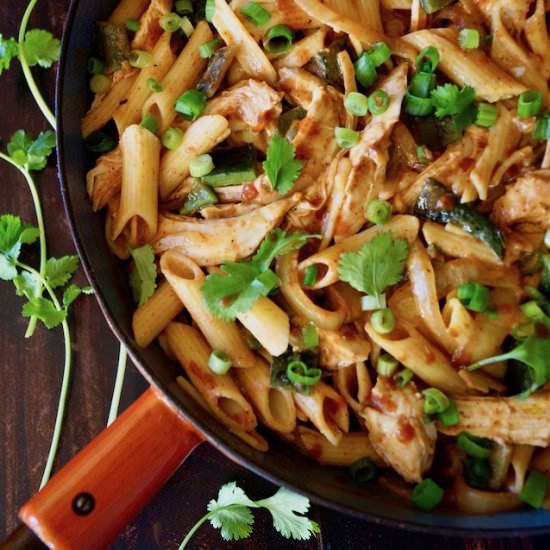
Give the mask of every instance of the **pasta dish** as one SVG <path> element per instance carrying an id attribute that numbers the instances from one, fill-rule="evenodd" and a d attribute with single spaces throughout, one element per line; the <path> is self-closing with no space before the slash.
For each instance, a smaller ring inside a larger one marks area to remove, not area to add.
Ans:
<path id="1" fill-rule="evenodd" d="M 96 159 L 86 178 L 93 210 L 106 212 L 105 236 L 113 253 L 128 262 L 129 284 L 137 304 L 133 320 L 134 339 L 141 348 L 157 341 L 169 357 L 181 364 L 180 386 L 233 433 L 259 451 L 268 451 L 268 431 L 321 464 L 346 467 L 357 484 L 378 482 L 426 511 L 445 504 L 470 514 L 503 512 L 525 507 L 550 506 L 550 270 L 550 48 L 544 0 L 360 0 L 121 0 L 107 20 L 96 23 L 96 49 L 88 64 L 94 101 L 82 121 L 82 137 Z"/>

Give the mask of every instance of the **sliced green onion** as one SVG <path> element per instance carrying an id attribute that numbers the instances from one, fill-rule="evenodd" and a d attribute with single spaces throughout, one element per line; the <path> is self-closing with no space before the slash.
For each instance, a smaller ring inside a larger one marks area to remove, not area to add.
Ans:
<path id="1" fill-rule="evenodd" d="M 280 54 L 288 52 L 292 46 L 293 34 L 292 30 L 286 25 L 280 24 L 274 26 L 269 29 L 264 40 L 264 47 L 269 53 Z"/>
<path id="2" fill-rule="evenodd" d="M 495 104 L 484 103 L 480 103 L 477 107 L 477 113 L 475 123 L 476 125 L 489 128 L 493 126 L 497 118 L 498 114 L 498 110 Z"/>
<path id="3" fill-rule="evenodd" d="M 517 108 L 517 113 L 520 118 L 528 118 L 532 116 L 537 116 L 542 106 L 542 92 L 535 90 L 528 90 L 528 91 L 521 93 L 518 99 Z"/>
<path id="4" fill-rule="evenodd" d="M 443 498 L 444 494 L 444 490 L 430 478 L 426 478 L 415 486 L 411 494 L 411 501 L 419 508 L 425 511 L 429 511 L 439 504 Z"/>
<path id="5" fill-rule="evenodd" d="M 159 23 L 160 27 L 166 32 L 172 33 L 176 31 L 180 28 L 181 18 L 178 14 L 172 12 L 164 15 L 160 18 Z"/>
<path id="6" fill-rule="evenodd" d="M 391 376 L 395 372 L 398 367 L 399 363 L 395 358 L 388 354 L 382 354 L 378 359 L 376 366 L 376 370 L 379 375 L 384 376 Z"/>
<path id="7" fill-rule="evenodd" d="M 356 131 L 347 128 L 339 127 L 335 127 L 335 136 L 336 142 L 339 147 L 348 149 L 351 148 L 358 143 L 360 134 Z"/>
<path id="8" fill-rule="evenodd" d="M 157 93 L 161 92 L 163 90 L 163 86 L 162 85 L 158 80 L 153 78 L 149 78 L 146 83 L 148 90 L 149 88 L 152 92 Z"/>
<path id="9" fill-rule="evenodd" d="M 368 204 L 365 212 L 367 220 L 372 223 L 378 225 L 386 223 L 391 218 L 392 210 L 392 206 L 388 201 L 379 199 L 375 199 Z"/>
<path id="10" fill-rule="evenodd" d="M 96 131 L 89 135 L 85 140 L 85 146 L 88 151 L 95 153 L 105 153 L 110 151 L 114 149 L 117 145 L 117 141 L 106 133 L 102 131 Z"/>
<path id="11" fill-rule="evenodd" d="M 485 459 L 471 457 L 463 462 L 463 473 L 467 483 L 472 487 L 479 489 L 485 489 L 491 476 L 491 470 L 489 462 Z"/>
<path id="12" fill-rule="evenodd" d="M 90 57 L 88 61 L 88 72 L 93 75 L 99 74 L 103 74 L 105 70 L 105 63 L 100 59 L 96 57 Z"/>
<path id="13" fill-rule="evenodd" d="M 192 34 L 194 30 L 193 24 L 192 23 L 188 17 L 185 16 L 181 18 L 180 25 L 181 30 L 183 31 L 187 38 L 189 38 Z"/>
<path id="14" fill-rule="evenodd" d="M 376 66 L 370 57 L 367 52 L 362 52 L 358 59 L 354 62 L 355 73 L 356 79 L 364 88 L 368 88 L 376 81 L 377 77 Z"/>
<path id="15" fill-rule="evenodd" d="M 151 53 L 146 51 L 140 50 L 131 50 L 128 60 L 131 66 L 137 68 L 142 69 L 146 67 L 151 63 L 152 57 Z"/>
<path id="16" fill-rule="evenodd" d="M 308 368 L 306 364 L 302 361 L 296 360 L 290 362 L 287 367 L 286 374 L 289 380 L 295 384 L 300 384 L 306 386 L 313 386 L 321 379 L 322 373 L 321 369 L 317 368 Z"/>
<path id="17" fill-rule="evenodd" d="M 466 452 L 466 454 L 475 458 L 488 458 L 491 453 L 492 442 L 488 439 L 476 437 L 466 432 L 461 432 L 457 438 L 457 444 L 459 448 Z"/>
<path id="18" fill-rule="evenodd" d="M 182 15 L 191 15 L 193 12 L 193 6 L 191 0 L 177 0 L 174 6 L 177 14 Z"/>
<path id="19" fill-rule="evenodd" d="M 548 114 L 545 115 L 538 119 L 537 121 L 532 135 L 534 139 L 544 140 L 550 138 L 550 119 Z"/>
<path id="20" fill-rule="evenodd" d="M 424 412 L 429 415 L 438 414 L 446 410 L 449 406 L 450 402 L 448 397 L 442 392 L 436 388 L 426 388 L 422 393 L 424 397 Z"/>
<path id="21" fill-rule="evenodd" d="M 384 64 L 391 56 L 391 50 L 385 42 L 381 41 L 376 43 L 367 51 L 367 55 L 369 56 L 376 68 Z"/>
<path id="22" fill-rule="evenodd" d="M 261 291 L 262 295 L 266 295 L 279 285 L 280 280 L 276 274 L 270 269 L 268 269 L 259 275 L 252 281 L 251 285 L 255 288 Z"/>
<path id="23" fill-rule="evenodd" d="M 278 125 L 278 130 L 280 135 L 285 136 L 292 126 L 295 121 L 304 119 L 308 111 L 299 106 L 287 111 L 281 114 L 279 118 Z"/>
<path id="24" fill-rule="evenodd" d="M 154 134 L 158 131 L 158 124 L 156 120 L 151 114 L 148 114 L 141 120 L 140 125 L 141 127 L 145 128 Z"/>
<path id="25" fill-rule="evenodd" d="M 433 157 L 432 153 L 426 146 L 422 145 L 419 145 L 416 149 L 416 155 L 419 161 L 425 164 L 432 161 Z"/>
<path id="26" fill-rule="evenodd" d="M 472 311 L 478 312 L 482 312 L 486 310 L 489 304 L 489 289 L 481 284 L 474 282 L 470 282 L 459 286 L 457 290 L 457 296 L 463 305 Z"/>
<path id="27" fill-rule="evenodd" d="M 177 148 L 180 145 L 183 138 L 183 131 L 178 128 L 170 127 L 162 134 L 161 141 L 162 145 L 168 149 L 172 150 Z"/>
<path id="28" fill-rule="evenodd" d="M 421 0 L 422 7 L 427 14 L 433 13 L 439 10 L 453 2 L 453 0 Z"/>
<path id="29" fill-rule="evenodd" d="M 433 103 L 431 98 L 424 98 L 416 96 L 411 93 L 408 90 L 405 95 L 404 103 L 403 108 L 406 113 L 415 116 L 419 116 L 421 117 L 430 115 L 434 111 Z"/>
<path id="30" fill-rule="evenodd" d="M 187 216 L 194 214 L 202 208 L 217 203 L 218 201 L 218 197 L 211 187 L 201 182 L 195 182 L 193 185 L 180 212 L 180 214 Z"/>
<path id="31" fill-rule="evenodd" d="M 135 33 L 139 30 L 140 24 L 138 20 L 130 18 L 126 20 L 125 25 L 126 29 L 130 31 Z"/>
<path id="32" fill-rule="evenodd" d="M 310 324 L 305 325 L 302 329 L 302 336 L 304 344 L 305 349 L 311 349 L 317 347 L 319 344 L 319 337 L 317 328 L 314 324 Z"/>
<path id="33" fill-rule="evenodd" d="M 266 24 L 271 18 L 271 13 L 262 6 L 255 2 L 251 1 L 246 4 L 240 11 L 245 17 L 257 26 L 260 27 Z"/>
<path id="34" fill-rule="evenodd" d="M 521 305 L 520 309 L 524 315 L 530 319 L 535 321 L 545 326 L 550 330 L 550 317 L 546 314 L 535 300 L 532 300 Z"/>
<path id="35" fill-rule="evenodd" d="M 522 489 L 519 495 L 520 500 L 528 504 L 534 508 L 539 508 L 541 507 L 545 497 L 548 485 L 548 476 L 537 470 L 533 469 L 529 471 L 529 473 Z"/>
<path id="36" fill-rule="evenodd" d="M 386 294 L 381 294 L 380 296 L 372 295 L 366 295 L 361 297 L 361 307 L 362 311 L 374 311 L 386 308 Z"/>
<path id="37" fill-rule="evenodd" d="M 387 93 L 383 90 L 380 89 L 373 92 L 368 98 L 368 105 L 369 109 L 372 114 L 376 115 L 384 113 L 387 109 L 389 105 L 389 97 Z"/>
<path id="38" fill-rule="evenodd" d="M 419 72 L 413 76 L 408 89 L 411 94 L 416 97 L 425 98 L 429 97 L 431 91 L 434 87 L 436 82 L 436 77 L 434 73 L 428 72 Z"/>
<path id="39" fill-rule="evenodd" d="M 212 158 L 209 154 L 204 154 L 199 156 L 192 159 L 189 164 L 189 172 L 192 177 L 199 178 L 208 174 L 214 169 L 214 164 Z"/>
<path id="40" fill-rule="evenodd" d="M 207 96 L 199 91 L 194 89 L 192 89 L 187 91 L 178 98 L 175 103 L 175 110 L 187 120 L 195 120 L 203 111 L 206 106 Z"/>
<path id="41" fill-rule="evenodd" d="M 386 308 L 375 311 L 371 316 L 371 322 L 373 327 L 375 331 L 381 334 L 386 334 L 391 332 L 394 330 L 396 323 L 395 316 L 390 308 Z"/>
<path id="42" fill-rule="evenodd" d="M 311 287 L 315 285 L 318 273 L 318 268 L 316 265 L 312 265 L 307 267 L 305 272 L 304 279 L 304 286 Z"/>
<path id="43" fill-rule="evenodd" d="M 544 240 L 544 245 L 548 248 L 550 249 L 550 229 L 547 229 L 545 233 Z"/>
<path id="44" fill-rule="evenodd" d="M 205 18 L 208 22 L 212 22 L 215 15 L 215 0 L 206 0 L 205 9 Z"/>
<path id="45" fill-rule="evenodd" d="M 479 48 L 480 42 L 480 36 L 478 30 L 469 28 L 465 28 L 460 31 L 458 36 L 459 44 L 462 49 L 475 49 Z"/>
<path id="46" fill-rule="evenodd" d="M 459 424 L 460 418 L 456 403 L 452 397 L 448 397 L 449 403 L 448 408 L 438 414 L 438 420 L 446 427 L 450 427 Z"/>
<path id="47" fill-rule="evenodd" d="M 96 94 L 106 93 L 110 88 L 111 84 L 111 80 L 106 76 L 102 74 L 94 74 L 91 78 L 89 83 L 89 87 L 92 92 Z"/>
<path id="48" fill-rule="evenodd" d="M 208 366 L 211 371 L 219 375 L 223 375 L 228 372 L 232 365 L 232 361 L 224 352 L 217 350 L 211 351 L 208 361 Z"/>
<path id="49" fill-rule="evenodd" d="M 394 380 L 397 386 L 401 388 L 406 386 L 413 376 L 413 371 L 407 368 L 405 368 L 395 375 Z"/>
<path id="50" fill-rule="evenodd" d="M 439 52 L 436 48 L 432 46 L 428 46 L 419 53 L 415 59 L 415 65 L 417 72 L 435 72 L 440 60 L 440 56 Z"/>
<path id="51" fill-rule="evenodd" d="M 210 58 L 216 50 L 221 42 L 220 39 L 214 39 L 207 42 L 199 47 L 199 53 L 202 58 Z"/>
<path id="52" fill-rule="evenodd" d="M 365 116 L 368 112 L 368 98 L 363 94 L 359 92 L 350 92 L 345 98 L 344 102 L 344 106 L 347 111 L 351 114 L 355 116 Z"/>
<path id="53" fill-rule="evenodd" d="M 376 474 L 377 470 L 376 464 L 375 464 L 370 457 L 364 457 L 355 461 L 349 466 L 349 470 L 351 478 L 356 482 L 361 483 L 366 483 L 373 479 Z"/>

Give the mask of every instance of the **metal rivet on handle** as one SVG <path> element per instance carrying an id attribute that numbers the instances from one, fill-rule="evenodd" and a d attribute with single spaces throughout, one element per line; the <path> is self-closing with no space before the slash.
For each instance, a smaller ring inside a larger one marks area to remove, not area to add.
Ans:
<path id="1" fill-rule="evenodd" d="M 82 492 L 75 496 L 73 500 L 72 505 L 73 511 L 77 514 L 82 516 L 87 515 L 92 512 L 95 506 L 95 499 L 91 494 L 86 492 Z"/>

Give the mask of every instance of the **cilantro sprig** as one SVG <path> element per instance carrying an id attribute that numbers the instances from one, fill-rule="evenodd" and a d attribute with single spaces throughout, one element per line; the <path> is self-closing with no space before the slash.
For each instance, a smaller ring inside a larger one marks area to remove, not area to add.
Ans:
<path id="1" fill-rule="evenodd" d="M 270 183 L 271 187 L 282 195 L 286 194 L 291 190 L 303 167 L 303 162 L 295 159 L 295 147 L 285 138 L 276 134 L 271 140 L 267 152 L 266 159 L 263 163 L 263 167 Z"/>
<path id="2" fill-rule="evenodd" d="M 394 239 L 391 230 L 377 234 L 371 241 L 364 244 L 358 252 L 348 252 L 341 255 L 337 268 L 340 280 L 348 283 L 355 289 L 374 297 L 381 304 L 381 297 L 386 288 L 397 283 L 402 279 L 409 250 L 408 240 L 401 238 Z"/>
<path id="3" fill-rule="evenodd" d="M 206 521 L 210 521 L 213 527 L 219 529 L 222 537 L 226 541 L 243 539 L 249 537 L 253 530 L 254 518 L 251 509 L 262 508 L 270 512 L 275 530 L 284 537 L 296 540 L 306 540 L 320 532 L 319 525 L 314 521 L 301 514 L 307 514 L 310 504 L 308 499 L 285 488 L 281 488 L 271 497 L 256 501 L 251 500 L 241 488 L 233 481 L 220 487 L 217 498 L 210 501 L 207 507 L 208 512 L 193 526 L 180 545 L 178 550 L 183 550 L 196 532 Z"/>
<path id="4" fill-rule="evenodd" d="M 286 254 L 303 246 L 309 238 L 319 238 L 319 235 L 300 233 L 294 233 L 288 234 L 280 228 L 276 228 L 269 233 L 260 245 L 257 252 L 251 259 L 238 262 L 229 262 L 221 265 L 222 273 L 213 273 L 207 276 L 201 287 L 202 296 L 211 313 L 217 317 L 226 321 L 235 320 L 238 314 L 249 310 L 257 299 L 268 294 L 280 284 L 280 279 L 270 268 L 271 263 L 277 256 Z"/>
<path id="5" fill-rule="evenodd" d="M 447 116 L 457 115 L 463 112 L 474 102 L 475 96 L 475 90 L 470 86 L 464 86 L 460 91 L 456 84 L 447 83 L 434 88 L 431 92 L 432 101 L 435 108 L 435 116 L 439 118 Z"/>

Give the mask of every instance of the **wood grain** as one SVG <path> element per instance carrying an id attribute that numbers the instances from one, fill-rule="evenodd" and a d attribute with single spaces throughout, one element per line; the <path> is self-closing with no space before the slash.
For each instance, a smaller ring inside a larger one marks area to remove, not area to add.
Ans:
<path id="1" fill-rule="evenodd" d="M 15 527 L 17 510 L 38 488 L 51 436 L 63 362 L 62 334 L 60 330 L 48 331 L 39 328 L 29 341 L 23 337 L 27 322 L 20 317 L 21 299 L 15 296 L 11 284 L 2 282 L 0 286 L 0 419 L 0 538 Z M 220 485 L 235 479 L 252 497 L 261 498 L 273 493 L 276 488 L 228 460 L 208 445 L 201 445 L 113 545 L 114 550 L 175 549 L 182 537 L 203 513 L 209 500 L 215 496 Z M 432 536 L 390 529 L 364 522 L 314 506 L 313 515 L 322 525 L 322 535 L 318 540 L 300 544 L 286 541 L 273 531 L 268 513 L 258 512 L 253 537 L 238 543 L 223 543 L 215 530 L 207 524 L 199 531 L 191 545 L 190 549 L 305 549 L 350 550 L 360 548 L 379 550 L 409 548 L 436 548 L 440 550 L 539 550 L 550 547 L 550 539 L 543 537 L 511 539 L 467 539 Z M 66 419 L 56 466 L 63 464 L 105 426 L 114 376 L 118 347 L 93 298 L 83 298 L 75 304 L 70 321 L 74 337 L 74 370 Z M 48 127 L 26 90 L 19 66 L 16 61 L 12 70 L 1 76 L 2 108 L 0 131 L 5 143 L 14 131 L 21 127 L 35 133 Z M 74 251 L 61 203 L 54 167 L 52 163 L 38 178 L 45 213 L 50 253 L 56 256 Z M 34 222 L 31 200 L 21 177 L 6 165 L 0 164 L 0 213 L 12 212 Z M 31 21 L 31 25 L 52 29 L 59 37 L 69 0 L 40 0 Z M 0 0 L 0 31 L 5 36 L 15 35 L 25 3 Z M 129 367 L 123 394 L 124 408 L 146 389 L 146 385 L 134 368 Z M 53 93 L 53 71 L 38 71 L 36 75 L 51 104 Z"/>

